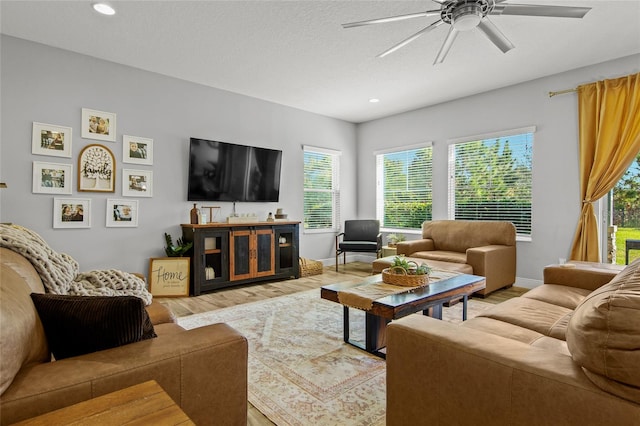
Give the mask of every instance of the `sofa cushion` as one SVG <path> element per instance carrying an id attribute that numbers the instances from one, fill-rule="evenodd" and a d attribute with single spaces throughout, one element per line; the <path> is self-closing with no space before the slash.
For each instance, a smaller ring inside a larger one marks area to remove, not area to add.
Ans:
<path id="1" fill-rule="evenodd" d="M 501 336 L 509 339 L 518 341 L 529 345 L 544 336 L 544 335 L 538 332 L 503 321 L 487 317 L 478 316 L 461 323 L 462 326 L 476 329 L 488 333 Z"/>
<path id="2" fill-rule="evenodd" d="M 564 331 L 566 327 L 567 317 L 572 312 L 570 309 L 540 301 L 521 297 L 510 299 L 499 304 L 494 308 L 480 314 L 480 316 L 491 318 L 532 330 L 537 332 L 543 335 L 558 338 L 564 338 Z"/>
<path id="3" fill-rule="evenodd" d="M 420 251 L 420 252 L 411 253 L 411 257 L 422 258 L 420 259 L 431 260 L 442 262 L 456 263 L 465 264 L 467 260 L 466 252 L 460 253 L 461 252 L 443 251 Z"/>
<path id="4" fill-rule="evenodd" d="M 571 287 L 562 285 L 548 284 L 544 284 L 526 292 L 521 297 L 533 299 L 564 307 L 570 309 L 575 309 L 591 292 L 591 291 L 580 288 Z"/>
<path id="5" fill-rule="evenodd" d="M 75 296 L 31 293 L 31 295 L 43 325 L 51 351 L 57 360 L 111 348 L 156 337 L 155 331 L 145 307 L 144 300 L 134 296 Z"/>
<path id="6" fill-rule="evenodd" d="M 583 367 L 586 374 L 593 382 L 604 390 L 640 404 L 640 339 L 640 259 L 637 259 L 620 273 L 609 283 L 594 291 L 576 308 L 567 330 L 567 344 L 574 360 Z"/>

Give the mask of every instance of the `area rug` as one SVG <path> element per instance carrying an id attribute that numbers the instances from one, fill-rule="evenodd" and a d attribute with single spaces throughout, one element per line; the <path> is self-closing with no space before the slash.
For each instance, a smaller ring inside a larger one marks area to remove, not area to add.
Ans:
<path id="1" fill-rule="evenodd" d="M 257 409 L 277 425 L 364 425 L 385 425 L 385 390 L 386 386 L 385 361 L 343 342 L 343 310 L 341 305 L 321 299 L 319 288 L 294 294 L 179 318 L 179 324 L 188 329 L 219 322 L 227 323 L 246 336 L 249 342 L 248 399 Z M 364 314 L 353 309 L 350 317 L 351 339 L 364 341 Z M 461 323 L 462 303 L 443 309 L 443 319 Z M 477 300 L 470 300 L 468 310 L 469 318 L 489 308 L 491 304 Z"/>

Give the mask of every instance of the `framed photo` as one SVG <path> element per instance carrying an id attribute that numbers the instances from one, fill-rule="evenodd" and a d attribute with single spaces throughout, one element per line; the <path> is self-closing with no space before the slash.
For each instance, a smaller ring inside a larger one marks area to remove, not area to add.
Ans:
<path id="1" fill-rule="evenodd" d="M 138 200 L 107 199 L 106 214 L 106 227 L 138 227 Z"/>
<path id="2" fill-rule="evenodd" d="M 54 198 L 53 221 L 53 228 L 90 228 L 91 224 L 90 217 L 90 211 L 91 199 L 58 198 Z"/>
<path id="3" fill-rule="evenodd" d="M 82 149 L 78 159 L 78 191 L 93 192 L 115 192 L 115 159 L 112 152 L 104 146 L 97 144 L 91 144 Z"/>
<path id="4" fill-rule="evenodd" d="M 33 122 L 32 135 L 32 154 L 72 158 L 72 128 L 43 123 Z"/>
<path id="5" fill-rule="evenodd" d="M 116 114 L 107 112 L 94 110 L 90 109 L 82 108 L 82 123 L 81 132 L 83 138 L 115 142 L 116 140 Z"/>
<path id="6" fill-rule="evenodd" d="M 151 258 L 149 269 L 149 289 L 153 296 L 166 297 L 181 297 L 189 295 L 190 269 L 190 257 L 166 257 L 164 258 Z"/>
<path id="7" fill-rule="evenodd" d="M 123 138 L 123 163 L 127 163 L 149 165 L 153 165 L 153 139 L 124 135 Z"/>
<path id="8" fill-rule="evenodd" d="M 153 181 L 153 172 L 148 170 L 139 170 L 123 169 L 122 188 L 122 195 L 129 197 L 152 197 Z"/>
<path id="9" fill-rule="evenodd" d="M 56 194 L 72 194 L 72 164 L 64 164 L 40 162 L 33 161 L 33 193 Z"/>

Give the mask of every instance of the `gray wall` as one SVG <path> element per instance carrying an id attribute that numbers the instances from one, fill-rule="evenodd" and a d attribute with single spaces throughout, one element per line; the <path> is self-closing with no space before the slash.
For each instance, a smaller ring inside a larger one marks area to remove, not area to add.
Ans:
<path id="1" fill-rule="evenodd" d="M 375 217 L 375 165 L 373 151 L 431 141 L 434 145 L 434 219 L 447 217 L 447 140 L 533 125 L 537 126 L 534 145 L 533 208 L 533 241 L 518 243 L 518 276 L 538 281 L 543 266 L 568 256 L 579 212 L 577 97 L 572 94 L 549 98 L 546 92 L 574 87 L 578 84 L 640 72 L 640 54 L 609 62 L 358 125 L 92 58 L 2 35 L 0 79 L 1 102 L 0 179 L 10 186 L 0 191 L 0 221 L 17 223 L 35 230 L 56 250 L 68 253 L 79 261 L 82 270 L 111 267 L 146 273 L 149 258 L 163 256 L 163 232 L 180 235 L 179 223 L 188 223 L 191 204 L 186 201 L 188 138 L 193 136 L 284 150 L 280 203 L 240 203 L 238 213 L 254 212 L 262 217 L 282 206 L 294 220 L 302 219 L 302 144 L 342 150 L 341 167 L 342 219 Z M 52 229 L 53 195 L 32 194 L 32 161 L 72 163 L 77 174 L 77 158 L 81 148 L 91 143 L 101 143 L 112 149 L 117 161 L 116 193 L 73 192 L 73 197 L 92 198 L 92 227 L 88 229 Z M 121 171 L 123 167 L 154 170 L 154 197 L 140 199 L 140 225 L 136 228 L 105 228 L 106 199 L 121 197 Z M 73 159 L 31 155 L 31 131 L 33 121 L 73 127 Z M 117 113 L 117 143 L 81 139 L 80 118 L 82 107 Z M 154 166 L 122 165 L 122 134 L 154 138 Z M 333 258 L 334 233 L 321 234 L 301 234 L 301 255 L 315 259 Z M 220 203 L 222 210 L 216 220 L 231 213 L 231 203 Z"/>
<path id="2" fill-rule="evenodd" d="M 364 189 L 363 182 L 375 182 L 375 159 L 373 152 L 384 148 L 405 146 L 428 141 L 433 141 L 433 172 L 434 176 L 433 219 L 447 219 L 447 170 L 448 140 L 530 126 L 535 126 L 533 161 L 533 225 L 531 242 L 518 242 L 517 276 L 537 280 L 541 279 L 543 265 L 558 262 L 558 258 L 568 258 L 580 210 L 578 167 L 577 95 L 572 93 L 550 98 L 547 92 L 572 88 L 584 83 L 627 75 L 640 71 L 640 54 L 556 75 L 466 98 L 365 123 L 358 127 L 358 173 L 359 189 Z M 359 190 L 358 195 L 358 209 L 360 216 L 375 215 L 375 190 Z"/>
<path id="3" fill-rule="evenodd" d="M 292 220 L 302 220 L 303 179 L 302 144 L 342 150 L 342 217 L 356 217 L 356 181 L 355 168 L 356 126 L 350 123 L 132 68 L 2 35 L 0 80 L 1 102 L 0 181 L 7 182 L 9 188 L 0 190 L 0 221 L 20 224 L 38 232 L 55 250 L 68 253 L 78 261 L 82 270 L 113 268 L 146 273 L 149 257 L 164 257 L 164 231 L 179 237 L 181 223 L 188 223 L 191 203 L 187 202 L 188 141 L 191 136 L 283 150 L 282 179 L 279 203 L 238 203 L 237 213 L 255 213 L 262 218 L 281 206 Z M 91 198 L 91 229 L 54 229 L 52 217 L 54 195 L 32 193 L 32 161 L 74 164 L 73 195 L 56 196 Z M 106 199 L 122 197 L 121 182 L 123 168 L 153 170 L 153 198 L 139 198 L 140 215 L 138 228 L 106 228 Z M 81 148 L 92 143 L 100 143 L 111 149 L 116 159 L 116 193 L 76 192 L 77 160 Z M 31 135 L 33 121 L 73 127 L 73 158 L 31 155 Z M 116 143 L 82 139 L 80 125 L 82 107 L 117 113 L 117 139 Z M 122 134 L 154 139 L 154 166 L 122 164 Z M 334 247 L 334 233 L 301 235 L 301 256 L 318 259 L 331 258 Z M 206 203 L 222 206 L 217 221 L 228 216 L 232 209 L 232 203 Z"/>

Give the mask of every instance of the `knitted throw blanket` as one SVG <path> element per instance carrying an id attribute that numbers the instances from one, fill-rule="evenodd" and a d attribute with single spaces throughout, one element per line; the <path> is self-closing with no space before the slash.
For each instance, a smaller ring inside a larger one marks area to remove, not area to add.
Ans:
<path id="1" fill-rule="evenodd" d="M 54 294 L 61 294 L 91 296 L 110 296 L 131 295 L 136 296 L 144 300 L 147 306 L 152 302 L 152 295 L 147 291 L 145 281 L 130 273 L 114 269 L 89 271 L 84 273 L 79 273 L 79 265 L 77 261 L 67 254 L 55 252 L 36 232 L 18 225 L 12 225 L 0 224 L 0 247 L 4 247 L 16 252 L 29 260 L 38 273 L 47 291 Z"/>

